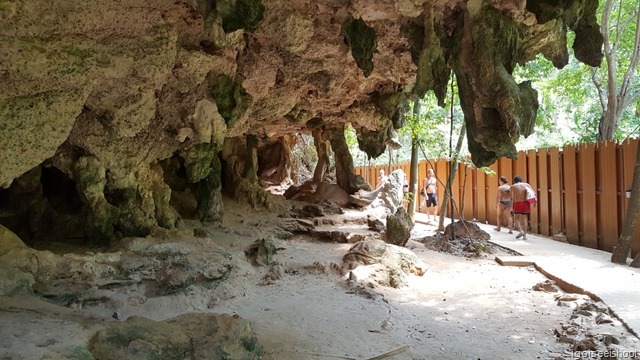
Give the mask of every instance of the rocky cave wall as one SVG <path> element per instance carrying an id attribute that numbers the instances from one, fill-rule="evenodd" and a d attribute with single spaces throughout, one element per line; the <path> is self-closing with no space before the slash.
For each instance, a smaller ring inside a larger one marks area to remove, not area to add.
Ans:
<path id="1" fill-rule="evenodd" d="M 283 146 L 272 155 L 285 163 L 275 173 L 286 173 L 288 146 L 282 137 L 300 132 L 314 135 L 324 161 L 330 144 L 336 148 L 339 184 L 351 193 L 365 185 L 352 174 L 351 158 L 337 132 L 348 122 L 356 128 L 361 148 L 374 157 L 382 153 L 395 130 L 403 126 L 402 113 L 409 101 L 432 90 L 442 103 L 451 71 L 457 75 L 473 161 L 482 166 L 501 156 L 514 156 L 516 140 L 531 133 L 537 109 L 536 91 L 526 82 L 518 85 L 511 75 L 516 64 L 524 64 L 540 53 L 560 68 L 568 61 L 566 30 L 576 32 L 575 55 L 590 66 L 599 64 L 601 38 L 596 21 L 597 0 L 556 1 L 422 0 L 210 0 L 162 1 L 121 0 L 117 2 L 0 0 L 0 191 L 0 221 L 28 239 L 54 233 L 69 239 L 92 238 L 99 244 L 121 236 L 145 234 L 156 225 L 172 229 L 184 215 L 219 222 L 222 210 L 222 190 L 259 206 L 270 204 L 268 197 L 259 186 L 257 172 L 274 164 L 259 158 L 279 140 Z M 320 163 L 316 179 L 326 171 L 326 163 Z"/>

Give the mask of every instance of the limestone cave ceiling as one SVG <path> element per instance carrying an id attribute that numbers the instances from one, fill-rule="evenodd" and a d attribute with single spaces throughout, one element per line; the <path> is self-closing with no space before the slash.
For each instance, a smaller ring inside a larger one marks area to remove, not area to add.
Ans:
<path id="1" fill-rule="evenodd" d="M 566 30 L 576 32 L 575 55 L 588 65 L 599 65 L 601 38 L 596 21 L 597 0 L 556 1 L 444 0 L 303 0 L 111 1 L 107 2 L 69 1 L 65 2 L 2 0 L 0 5 L 0 130 L 0 186 L 7 187 L 15 178 L 54 155 L 72 150 L 96 157 L 105 168 L 119 170 L 136 168 L 201 143 L 217 143 L 220 147 L 225 138 L 253 134 L 262 139 L 351 122 L 371 156 L 380 153 L 388 127 L 400 128 L 399 107 L 431 90 L 443 101 L 451 70 L 457 75 L 473 159 L 481 166 L 500 156 L 513 156 L 519 135 L 531 135 L 538 104 L 535 90 L 527 83 L 517 84 L 511 75 L 516 64 L 524 64 L 540 53 L 561 69 L 568 61 Z M 71 172 L 71 162 L 59 158 L 61 170 Z"/>

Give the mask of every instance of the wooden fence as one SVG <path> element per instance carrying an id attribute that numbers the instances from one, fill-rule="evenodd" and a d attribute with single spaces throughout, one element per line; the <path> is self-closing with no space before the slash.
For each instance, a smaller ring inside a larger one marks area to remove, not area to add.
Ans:
<path id="1" fill-rule="evenodd" d="M 610 142 L 525 151 L 519 152 L 516 160 L 501 158 L 489 167 L 494 172 L 490 174 L 460 163 L 452 188 L 452 198 L 465 219 L 496 224 L 496 202 L 499 176 L 504 176 L 511 181 L 518 174 L 538 192 L 538 205 L 531 210 L 530 221 L 531 232 L 546 236 L 563 233 L 570 243 L 611 252 L 617 243 L 629 200 L 626 196 L 626 190 L 630 189 L 638 144 L 638 139 L 630 139 L 621 144 Z M 428 168 L 432 167 L 441 183 L 438 187 L 438 199 L 442 199 L 450 165 L 444 160 L 422 160 L 419 164 L 419 188 Z M 401 168 L 408 176 L 410 163 L 393 164 L 390 170 L 386 165 L 356 168 L 356 173 L 362 176 L 375 187 L 380 168 L 388 172 Z M 632 244 L 632 257 L 640 251 L 640 219 L 634 233 Z M 455 218 L 459 217 L 456 209 Z"/>

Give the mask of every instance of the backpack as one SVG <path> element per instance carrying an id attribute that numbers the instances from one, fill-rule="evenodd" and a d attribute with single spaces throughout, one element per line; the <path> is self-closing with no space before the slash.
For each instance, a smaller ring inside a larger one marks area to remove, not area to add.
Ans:
<path id="1" fill-rule="evenodd" d="M 526 199 L 529 203 L 533 204 L 537 203 L 537 197 L 534 190 L 533 190 L 529 184 L 527 184 L 526 189 Z"/>

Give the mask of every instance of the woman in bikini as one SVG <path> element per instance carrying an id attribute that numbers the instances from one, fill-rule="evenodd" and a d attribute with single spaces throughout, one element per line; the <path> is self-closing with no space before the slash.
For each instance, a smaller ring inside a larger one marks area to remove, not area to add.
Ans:
<path id="1" fill-rule="evenodd" d="M 500 177 L 500 182 L 501 184 L 498 188 L 497 200 L 496 204 L 497 210 L 497 226 L 493 229 L 497 231 L 501 231 L 501 221 L 504 217 L 506 215 L 509 227 L 509 234 L 512 234 L 513 226 L 513 220 L 511 214 L 511 200 L 510 185 L 508 185 L 508 180 L 504 177 Z"/>

